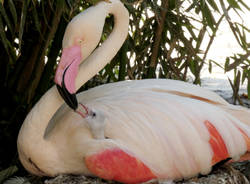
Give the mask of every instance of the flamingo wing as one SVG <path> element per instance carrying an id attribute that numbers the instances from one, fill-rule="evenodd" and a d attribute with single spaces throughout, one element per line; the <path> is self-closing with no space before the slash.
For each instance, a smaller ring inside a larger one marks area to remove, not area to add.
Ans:
<path id="1" fill-rule="evenodd" d="M 220 97 L 213 93 L 198 87 L 184 83 L 173 81 L 176 86 L 170 81 L 164 82 L 160 80 L 147 80 L 142 82 L 125 82 L 102 86 L 93 89 L 79 96 L 79 99 L 90 107 L 94 107 L 103 111 L 107 119 L 107 126 L 105 130 L 105 136 L 112 140 L 115 145 L 116 149 L 106 149 L 94 154 L 88 156 L 86 160 L 87 167 L 96 175 L 107 179 L 112 179 L 128 183 L 135 183 L 139 181 L 151 179 L 155 177 L 173 179 L 190 177 L 199 173 L 206 174 L 210 171 L 212 166 L 220 161 L 230 157 L 236 160 L 247 151 L 248 138 L 250 133 L 250 128 L 242 122 L 235 116 L 229 113 L 231 106 Z M 132 171 L 145 174 L 139 175 L 140 177 L 134 180 L 127 180 L 133 178 L 130 174 Z M 110 173 L 106 175 L 102 173 Z"/>

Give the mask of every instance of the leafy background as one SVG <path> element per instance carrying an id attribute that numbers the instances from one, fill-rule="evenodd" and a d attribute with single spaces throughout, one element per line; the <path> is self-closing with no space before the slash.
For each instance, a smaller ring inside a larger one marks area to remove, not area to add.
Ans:
<path id="1" fill-rule="evenodd" d="M 187 81 L 192 75 L 194 84 L 200 84 L 200 77 L 202 69 L 207 65 L 210 72 L 215 65 L 220 66 L 225 72 L 234 71 L 234 79 L 230 81 L 234 94 L 235 101 L 239 99 L 238 90 L 243 81 L 248 83 L 248 94 L 250 94 L 250 48 L 246 35 L 250 32 L 248 25 L 232 21 L 232 12 L 237 13 L 250 10 L 246 3 L 242 0 L 138 0 L 122 0 L 130 13 L 130 31 L 127 39 L 114 59 L 101 71 L 80 89 L 84 90 L 105 83 L 120 81 L 130 79 L 161 78 L 167 78 Z M 61 52 L 61 44 L 65 28 L 68 22 L 77 14 L 98 1 L 99 0 L 46 0 L 0 0 L 0 86 L 2 97 L 0 105 L 0 142 L 1 146 L 0 153 L 0 183 L 14 173 L 21 175 L 27 174 L 19 162 L 16 147 L 16 141 L 19 129 L 26 115 L 39 98 L 53 85 L 53 77 Z M 213 43 L 222 21 L 226 21 L 238 44 L 242 49 L 241 53 L 233 53 L 226 58 L 222 66 L 219 61 L 207 60 L 207 56 Z M 101 42 L 105 40 L 111 31 L 114 23 L 111 15 L 107 20 Z M 201 48 L 207 36 L 209 40 L 205 47 Z"/>

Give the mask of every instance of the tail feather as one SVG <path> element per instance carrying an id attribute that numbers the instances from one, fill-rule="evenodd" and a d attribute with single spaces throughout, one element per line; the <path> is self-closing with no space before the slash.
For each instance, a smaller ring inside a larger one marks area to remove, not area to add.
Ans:
<path id="1" fill-rule="evenodd" d="M 250 160 L 250 110 L 246 108 L 239 106 L 229 105 L 225 107 L 225 111 L 229 113 L 237 119 L 241 121 L 247 128 L 247 129 L 242 130 L 239 126 L 239 128 L 242 133 L 243 136 L 246 142 L 247 146 L 248 153 L 242 156 L 240 160 Z"/>
<path id="2" fill-rule="evenodd" d="M 226 112 L 227 112 L 233 116 L 238 119 L 243 123 L 246 125 L 248 125 L 250 128 L 250 109 L 245 108 L 240 106 L 230 105 L 226 105 L 228 106 L 224 106 L 226 107 L 224 108 Z"/>
<path id="3" fill-rule="evenodd" d="M 241 161 L 239 162 L 250 160 L 250 153 L 248 149 L 248 152 L 241 156 L 239 160 L 236 162 Z"/>

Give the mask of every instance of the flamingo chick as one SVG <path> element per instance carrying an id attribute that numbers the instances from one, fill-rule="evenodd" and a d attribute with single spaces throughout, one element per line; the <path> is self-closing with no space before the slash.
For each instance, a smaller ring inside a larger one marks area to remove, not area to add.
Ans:
<path id="1" fill-rule="evenodd" d="M 87 108 L 87 107 L 80 103 L 80 109 L 79 107 L 75 110 L 81 117 L 85 118 L 89 128 L 94 138 L 98 139 L 102 139 L 106 138 L 104 136 L 105 122 L 105 118 L 104 114 L 100 111 Z M 81 111 L 84 110 L 83 112 Z"/>

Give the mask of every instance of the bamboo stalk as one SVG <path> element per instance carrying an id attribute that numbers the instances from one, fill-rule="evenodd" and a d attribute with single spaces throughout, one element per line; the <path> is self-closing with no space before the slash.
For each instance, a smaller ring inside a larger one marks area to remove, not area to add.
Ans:
<path id="1" fill-rule="evenodd" d="M 152 78 L 156 75 L 155 74 L 156 67 L 158 63 L 157 58 L 158 60 L 158 56 L 161 40 L 162 34 L 166 17 L 167 12 L 168 8 L 168 0 L 164 0 L 163 2 L 162 0 L 162 8 L 160 12 L 160 16 L 156 29 L 155 33 L 155 37 L 153 46 L 152 50 L 152 54 L 150 58 L 150 63 L 149 68 L 147 74 L 147 78 Z"/>

